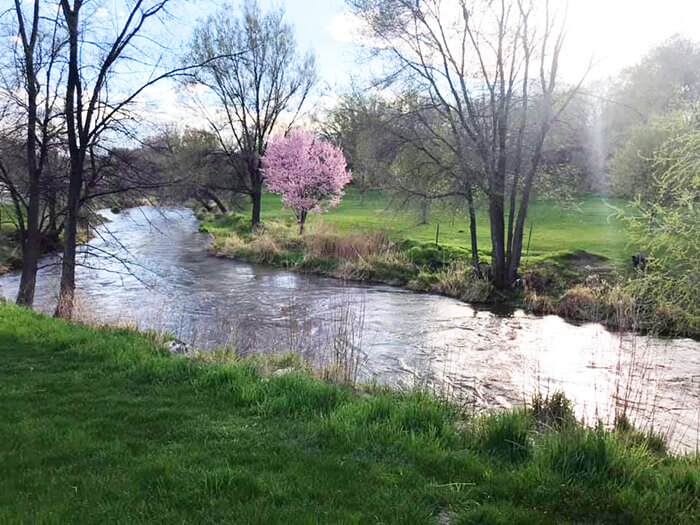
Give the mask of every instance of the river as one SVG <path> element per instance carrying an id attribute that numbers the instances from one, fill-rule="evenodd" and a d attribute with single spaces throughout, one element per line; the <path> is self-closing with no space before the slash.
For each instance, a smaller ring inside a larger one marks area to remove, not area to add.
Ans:
<path id="1" fill-rule="evenodd" d="M 414 293 L 393 287 L 351 283 L 212 257 L 207 251 L 209 236 L 198 233 L 198 222 L 189 209 L 137 207 L 116 215 L 106 211 L 100 212 L 111 221 L 97 228 L 95 237 L 81 254 L 77 277 L 79 314 L 90 321 L 128 324 L 139 328 L 169 332 L 202 350 L 232 346 L 238 353 L 298 351 L 319 366 L 328 366 L 339 340 L 359 353 L 359 379 L 404 388 L 423 387 L 477 408 L 518 407 L 536 391 L 551 392 L 561 389 L 575 404 L 577 414 L 592 424 L 599 418 L 608 423 L 626 406 L 629 418 L 639 426 L 667 433 L 672 446 L 678 450 L 697 450 L 700 425 L 700 343 L 689 339 L 665 339 L 614 333 L 595 323 L 573 324 L 555 316 L 537 317 L 521 311 L 496 312 L 440 296 Z M 55 307 L 60 269 L 55 256 L 42 259 L 35 307 L 50 314 Z M 20 275 L 13 273 L 0 277 L 0 294 L 11 300 L 16 294 Z"/>

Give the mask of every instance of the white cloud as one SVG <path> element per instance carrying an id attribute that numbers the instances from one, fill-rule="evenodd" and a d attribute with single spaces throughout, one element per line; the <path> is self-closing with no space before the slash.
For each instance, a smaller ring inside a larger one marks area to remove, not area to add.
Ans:
<path id="1" fill-rule="evenodd" d="M 331 35 L 333 39 L 339 42 L 357 44 L 361 43 L 361 32 L 362 24 L 361 20 L 357 17 L 348 13 L 341 13 L 336 16 L 331 23 L 331 24 L 326 27 L 326 31 Z"/>
<path id="2" fill-rule="evenodd" d="M 571 0 L 568 21 L 570 29 L 565 51 L 564 73 L 573 74 L 587 64 L 592 55 L 598 64 L 593 72 L 593 77 L 600 77 L 614 74 L 622 68 L 634 64 L 653 47 L 677 33 L 696 40 L 700 39 L 700 33 L 697 22 L 700 18 L 700 3 L 696 0 L 666 0 L 662 2 L 654 0 Z"/>

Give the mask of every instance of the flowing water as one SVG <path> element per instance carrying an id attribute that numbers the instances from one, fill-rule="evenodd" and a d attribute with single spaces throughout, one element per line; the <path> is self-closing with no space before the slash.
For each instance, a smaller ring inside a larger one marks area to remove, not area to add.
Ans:
<path id="1" fill-rule="evenodd" d="M 145 329 L 167 331 L 198 348 L 233 347 L 240 353 L 297 351 L 318 364 L 327 363 L 339 336 L 350 340 L 361 358 L 358 378 L 402 388 L 424 387 L 480 408 L 517 406 L 536 392 L 564 391 L 575 403 L 578 415 L 593 424 L 599 418 L 609 423 L 624 407 L 635 424 L 666 433 L 678 450 L 697 450 L 700 424 L 700 343 L 687 339 L 662 339 L 613 333 L 596 324 L 573 325 L 555 316 L 536 317 L 519 310 L 499 313 L 440 296 L 418 294 L 392 287 L 351 283 L 211 257 L 207 252 L 208 236 L 197 232 L 198 222 L 190 210 L 141 207 L 117 215 L 102 212 L 111 222 L 97 228 L 96 235 L 80 258 L 82 265 L 77 273 L 79 313 L 97 322 L 126 323 Z M 42 260 L 35 307 L 50 313 L 55 307 L 60 269 L 54 256 Z M 14 299 L 20 279 L 17 273 L 0 277 L 0 295 Z"/>

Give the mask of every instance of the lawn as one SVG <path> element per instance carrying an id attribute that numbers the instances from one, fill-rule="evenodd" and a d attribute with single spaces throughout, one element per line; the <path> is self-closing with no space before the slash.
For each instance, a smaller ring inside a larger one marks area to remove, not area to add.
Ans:
<path id="1" fill-rule="evenodd" d="M 534 257 L 581 251 L 585 251 L 614 260 L 627 260 L 626 239 L 623 226 L 617 218 L 616 208 L 625 206 L 625 201 L 595 196 L 585 196 L 565 205 L 549 200 L 534 200 L 530 207 L 524 243 L 527 248 L 531 224 L 532 232 L 529 255 Z M 443 245 L 468 249 L 470 245 L 467 212 L 435 207 L 430 216 L 429 224 L 419 225 L 419 213 L 417 209 L 401 210 L 397 203 L 391 204 L 381 192 L 370 192 L 363 201 L 356 190 L 351 188 L 338 208 L 313 219 L 337 225 L 342 231 L 353 232 L 364 230 L 385 230 L 395 239 L 406 239 L 422 242 L 435 242 L 438 222 L 440 226 L 439 243 Z M 267 193 L 263 196 L 262 219 L 294 219 L 290 210 L 282 208 L 280 196 Z M 487 209 L 479 209 L 477 218 L 479 247 L 487 254 L 491 251 Z"/>
<path id="2" fill-rule="evenodd" d="M 0 523 L 458 523 L 697 523 L 700 518 L 700 459 L 694 456 L 674 457 L 648 448 L 651 442 L 636 434 L 588 430 L 566 419 L 537 419 L 536 413 L 519 410 L 481 417 L 465 414 L 434 398 L 416 393 L 365 392 L 361 397 L 345 387 L 328 384 L 302 372 L 265 379 L 251 361 L 215 364 L 168 356 L 153 338 L 129 331 L 72 325 L 12 306 L 0 305 L 0 460 Z"/>

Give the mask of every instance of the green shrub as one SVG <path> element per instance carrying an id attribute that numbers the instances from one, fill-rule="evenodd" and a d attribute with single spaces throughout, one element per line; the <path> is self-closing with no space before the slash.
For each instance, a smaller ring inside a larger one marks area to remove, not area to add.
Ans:
<path id="1" fill-rule="evenodd" d="M 614 429 L 617 439 L 633 447 L 643 447 L 657 455 L 666 455 L 668 451 L 668 445 L 664 436 L 658 433 L 654 432 L 653 428 L 645 432 L 636 429 L 624 413 L 616 417 Z"/>
<path id="2" fill-rule="evenodd" d="M 425 268 L 429 268 L 434 271 L 440 269 L 454 261 L 469 258 L 469 252 L 460 248 L 446 247 L 425 244 L 407 243 L 400 244 L 411 262 L 420 267 Z"/>

